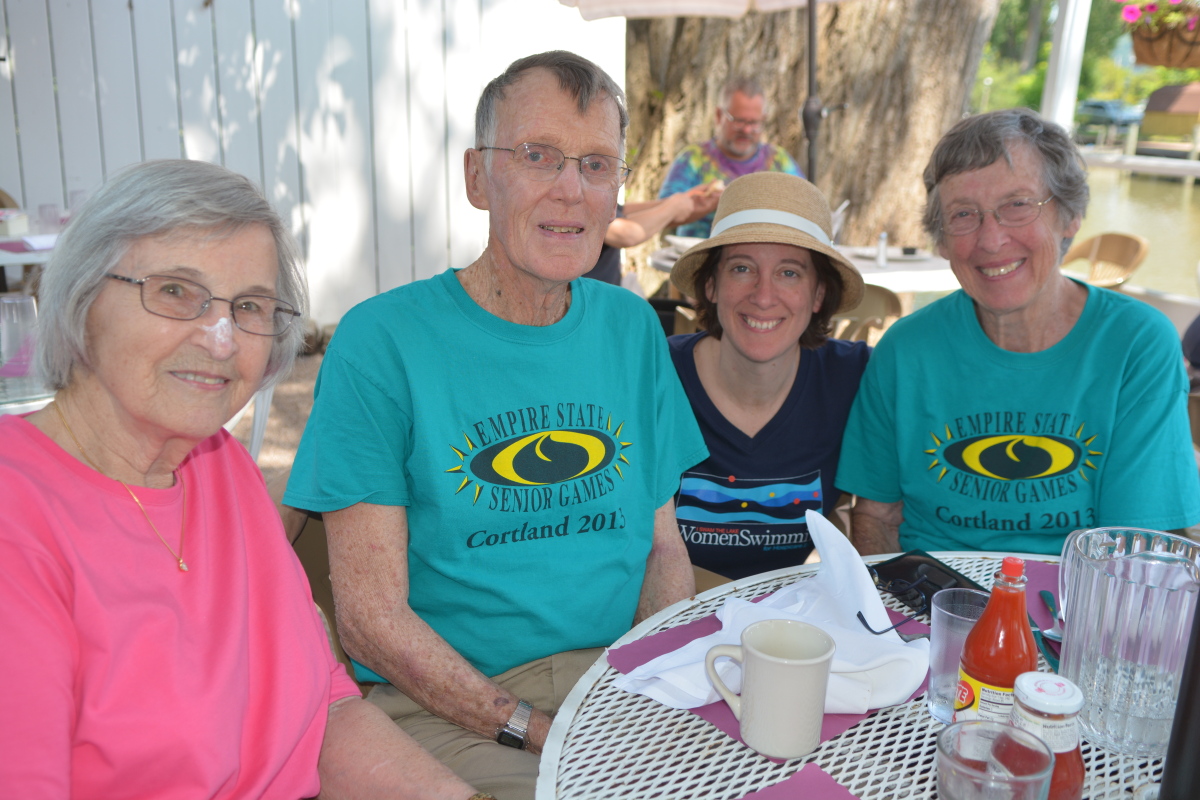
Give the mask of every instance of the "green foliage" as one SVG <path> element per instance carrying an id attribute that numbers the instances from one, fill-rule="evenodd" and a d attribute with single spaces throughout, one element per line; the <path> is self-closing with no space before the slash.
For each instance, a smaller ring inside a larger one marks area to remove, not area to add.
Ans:
<path id="1" fill-rule="evenodd" d="M 1049 12 L 1052 4 L 1051 0 L 1001 0 L 991 38 L 990 44 L 998 59 L 1019 62 L 1023 55 L 1031 10 L 1036 9 L 1041 14 L 1040 41 L 1048 40 L 1052 32 L 1049 22 Z"/>
<path id="2" fill-rule="evenodd" d="M 1053 0 L 1045 0 L 1040 5 L 1043 21 L 1040 30 L 1039 58 L 1032 71 L 1022 74 L 1020 68 L 1027 31 L 1030 10 L 1040 7 L 1038 0 L 1001 0 L 991 39 L 985 47 L 971 95 L 971 109 L 981 111 L 986 94 L 988 109 L 1023 106 L 1036 109 L 1040 107 L 1053 29 L 1047 18 Z M 1178 70 L 1159 67 L 1126 69 L 1114 62 L 1111 56 L 1122 36 L 1127 36 L 1126 27 L 1121 17 L 1122 3 L 1111 0 L 1092 0 L 1080 78 L 1078 98 L 1120 99 L 1131 104 L 1143 101 L 1155 90 L 1163 86 L 1200 81 L 1200 69 Z M 992 78 L 991 86 L 985 91 L 985 78 Z"/>
<path id="3" fill-rule="evenodd" d="M 971 95 L 970 104 L 972 111 L 977 112 L 1002 108 L 1025 107 L 1036 109 L 1040 107 L 1041 93 L 1044 83 L 1046 66 L 1044 60 L 1034 72 L 1022 75 L 1017 61 L 998 57 L 990 41 L 985 47 Z M 991 78 L 990 88 L 984 82 L 986 78 Z M 986 94 L 986 109 L 983 103 Z"/>
<path id="4" fill-rule="evenodd" d="M 1090 60 L 1095 63 L 1108 58 L 1113 51 L 1118 41 L 1125 31 L 1121 16 L 1121 4 L 1110 0 L 1093 0 L 1091 7 L 1085 44 L 1084 58 L 1085 64 Z"/>
<path id="5" fill-rule="evenodd" d="M 1156 90 L 1164 86 L 1182 84 L 1200 81 L 1200 69 L 1170 69 L 1162 67 L 1126 69 L 1115 63 L 1112 59 L 1106 58 L 1098 60 L 1096 67 L 1096 81 L 1092 94 L 1087 96 L 1102 99 L 1120 99 L 1131 105 L 1145 100 Z"/>

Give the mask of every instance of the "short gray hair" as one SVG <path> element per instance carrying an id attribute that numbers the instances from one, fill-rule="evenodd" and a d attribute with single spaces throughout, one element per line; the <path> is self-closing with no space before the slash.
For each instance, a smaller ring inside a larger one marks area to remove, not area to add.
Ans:
<path id="1" fill-rule="evenodd" d="M 86 319 L 91 306 L 104 286 L 106 273 L 115 269 L 138 239 L 176 234 L 201 235 L 224 238 L 255 224 L 264 225 L 273 235 L 278 261 L 277 296 L 307 316 L 308 306 L 307 285 L 297 243 L 256 186 L 245 177 L 212 163 L 187 160 L 155 160 L 132 165 L 105 183 L 74 217 L 59 239 L 39 287 L 39 331 L 36 357 L 42 379 L 54 390 L 67 388 L 75 364 L 87 364 Z M 304 335 L 303 318 L 296 318 L 285 333 L 275 338 L 268 362 L 264 386 L 273 384 L 289 372 Z"/>
<path id="2" fill-rule="evenodd" d="M 923 174 L 927 198 L 923 221 L 925 229 L 939 245 L 944 243 L 939 187 L 941 182 L 949 176 L 984 168 L 1002 158 L 1012 166 L 1011 148 L 1016 145 L 1026 145 L 1039 154 L 1042 166 L 1042 180 L 1049 193 L 1055 198 L 1060 222 L 1064 226 L 1085 214 L 1089 198 L 1086 167 L 1078 150 L 1065 129 L 1028 109 L 1014 108 L 985 113 L 959 121 L 937 144 Z"/>
<path id="3" fill-rule="evenodd" d="M 734 93 L 740 93 L 749 98 L 764 97 L 764 113 L 766 113 L 766 102 L 765 93 L 759 82 L 751 76 L 739 76 L 730 79 L 723 85 L 720 96 L 721 109 L 727 109 Z"/>
<path id="4" fill-rule="evenodd" d="M 478 101 L 475 118 L 476 148 L 494 145 L 498 122 L 498 108 L 505 95 L 506 88 L 516 83 L 527 71 L 539 68 L 548 70 L 557 78 L 561 89 L 576 100 L 580 114 L 586 113 L 593 99 L 606 96 L 614 100 L 619 112 L 620 157 L 624 157 L 626 135 L 629 119 L 624 92 L 603 69 L 589 60 L 568 51 L 556 50 L 524 57 L 510 64 L 504 72 L 486 85 Z"/>

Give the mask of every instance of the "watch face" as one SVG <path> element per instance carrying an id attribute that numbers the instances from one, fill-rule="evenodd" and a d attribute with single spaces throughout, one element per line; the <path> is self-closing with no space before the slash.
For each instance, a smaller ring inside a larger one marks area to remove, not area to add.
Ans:
<path id="1" fill-rule="evenodd" d="M 516 735 L 507 730 L 501 730 L 497 737 L 497 742 L 503 745 L 520 749 L 524 749 L 525 743 L 524 738 Z"/>

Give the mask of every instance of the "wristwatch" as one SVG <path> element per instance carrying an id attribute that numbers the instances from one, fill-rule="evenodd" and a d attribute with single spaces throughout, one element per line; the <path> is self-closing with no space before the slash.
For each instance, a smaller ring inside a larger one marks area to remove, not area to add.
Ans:
<path id="1" fill-rule="evenodd" d="M 516 708 L 503 728 L 498 731 L 496 741 L 501 744 L 519 749 L 526 749 L 527 735 L 532 710 L 532 706 L 524 700 L 520 700 Z"/>

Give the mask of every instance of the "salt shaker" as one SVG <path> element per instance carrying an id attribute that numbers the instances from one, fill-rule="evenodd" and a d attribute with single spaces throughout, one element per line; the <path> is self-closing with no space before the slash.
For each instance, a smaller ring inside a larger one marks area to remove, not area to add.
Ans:
<path id="1" fill-rule="evenodd" d="M 879 268 L 887 268 L 887 257 L 888 235 L 886 231 L 882 231 L 879 236 L 876 258 L 876 266 Z"/>

